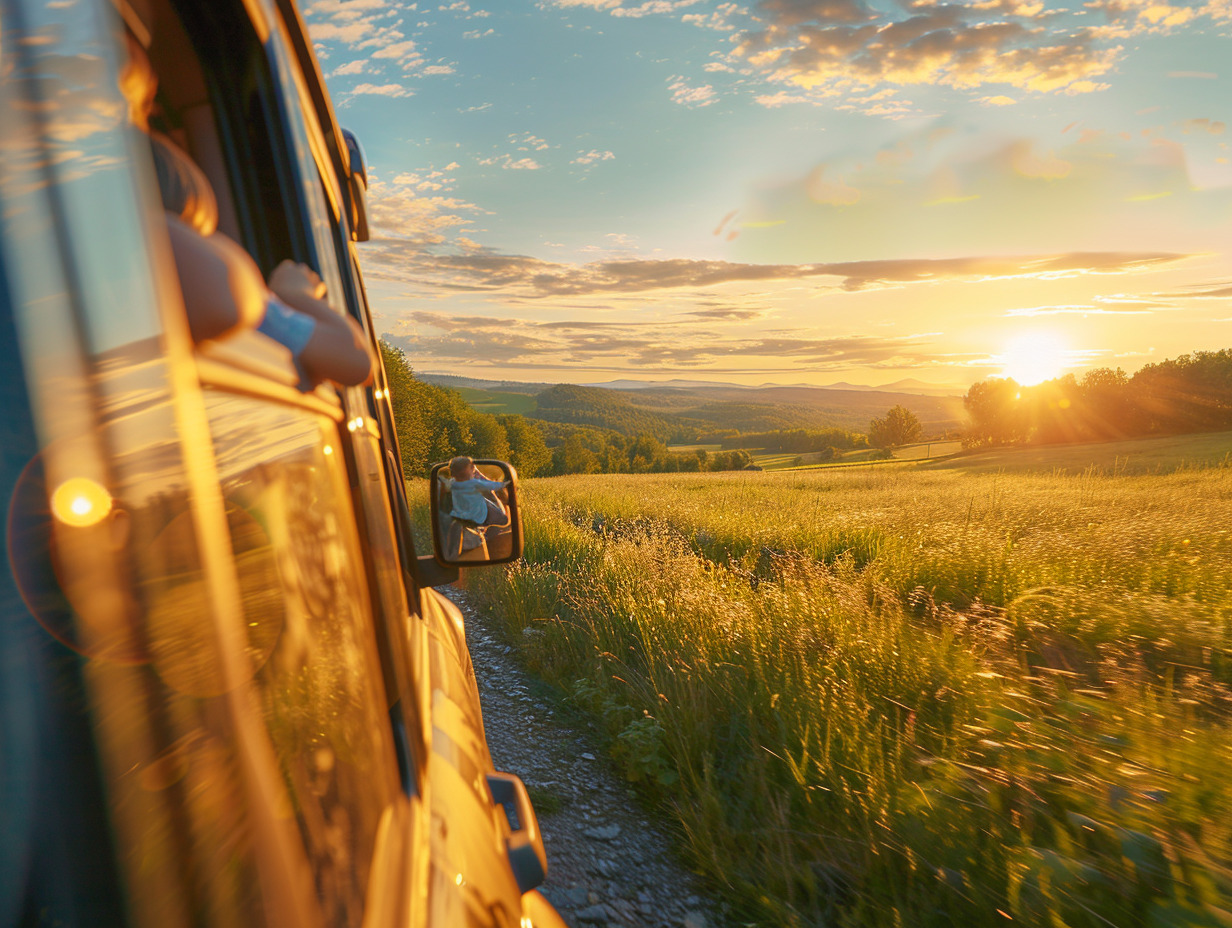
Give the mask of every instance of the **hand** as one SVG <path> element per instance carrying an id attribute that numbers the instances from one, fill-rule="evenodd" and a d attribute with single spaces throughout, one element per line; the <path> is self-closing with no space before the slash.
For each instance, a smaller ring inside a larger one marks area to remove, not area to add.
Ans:
<path id="1" fill-rule="evenodd" d="M 292 303 L 297 297 L 304 296 L 318 301 L 326 296 L 326 286 L 316 272 L 306 265 L 284 259 L 275 269 L 269 277 L 269 289 L 285 302 Z"/>

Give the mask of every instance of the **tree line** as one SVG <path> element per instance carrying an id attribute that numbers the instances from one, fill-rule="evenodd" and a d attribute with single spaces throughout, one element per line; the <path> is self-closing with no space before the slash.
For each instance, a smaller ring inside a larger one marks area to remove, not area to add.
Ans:
<path id="1" fill-rule="evenodd" d="M 1105 368 L 1088 371 L 1080 380 L 1071 374 L 1025 387 L 1008 378 L 995 378 L 972 385 L 963 401 L 971 422 L 963 442 L 972 448 L 1012 444 L 1102 441 L 1156 435 L 1232 429 L 1232 349 L 1215 351 L 1202 351 L 1147 365 L 1130 377 L 1122 370 Z"/>
<path id="2" fill-rule="evenodd" d="M 741 432 L 735 428 L 714 430 L 698 434 L 696 442 L 700 444 L 719 444 L 722 449 L 760 449 L 777 452 L 814 453 L 833 448 L 844 450 L 852 450 L 869 447 L 869 440 L 864 434 L 843 428 L 832 427 L 828 428 L 794 428 L 763 431 Z"/>
<path id="3" fill-rule="evenodd" d="M 403 351 L 383 341 L 380 346 L 393 409 L 398 445 L 406 474 L 425 477 L 431 465 L 459 454 L 509 460 L 524 477 L 587 473 L 693 472 L 741 469 L 753 463 L 750 454 L 745 450 L 673 452 L 654 433 L 646 432 L 631 438 L 613 430 L 529 419 L 517 414 L 494 415 L 475 410 L 455 391 L 416 379 Z"/>

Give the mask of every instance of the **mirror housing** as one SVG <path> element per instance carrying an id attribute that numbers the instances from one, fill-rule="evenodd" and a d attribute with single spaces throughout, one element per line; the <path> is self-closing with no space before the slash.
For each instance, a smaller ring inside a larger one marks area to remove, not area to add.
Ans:
<path id="1" fill-rule="evenodd" d="M 354 241 L 361 242 L 369 241 L 370 237 L 366 196 L 368 185 L 365 154 L 357 138 L 350 130 L 341 129 L 348 155 L 349 173 L 347 184 L 349 193 L 351 237 Z"/>
<path id="2" fill-rule="evenodd" d="M 433 464 L 429 474 L 429 494 L 434 557 L 438 565 L 447 568 L 470 567 L 511 563 L 521 558 L 523 539 L 518 497 L 518 480 L 516 470 L 507 462 L 491 459 L 480 459 L 472 462 L 474 467 L 471 477 L 459 482 L 452 475 L 449 461 Z M 467 484 L 459 491 L 454 491 L 457 483 Z M 498 488 L 491 484 L 504 484 Z M 470 458 L 454 458 L 466 461 Z"/>

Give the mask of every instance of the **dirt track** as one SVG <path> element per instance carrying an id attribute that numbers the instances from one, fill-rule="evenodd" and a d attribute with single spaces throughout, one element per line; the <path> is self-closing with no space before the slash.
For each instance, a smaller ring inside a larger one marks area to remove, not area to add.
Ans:
<path id="1" fill-rule="evenodd" d="M 466 616 L 466 634 L 479 685 L 487 737 L 496 768 L 519 775 L 531 790 L 549 858 L 549 875 L 542 890 L 572 926 L 652 926 L 656 928 L 717 928 L 727 923 L 719 908 L 672 853 L 667 830 L 652 823 L 646 810 L 609 765 L 587 723 L 557 718 L 564 714 L 520 666 L 512 648 L 503 642 L 494 621 L 470 606 L 463 591 L 450 588 L 446 591 Z"/>

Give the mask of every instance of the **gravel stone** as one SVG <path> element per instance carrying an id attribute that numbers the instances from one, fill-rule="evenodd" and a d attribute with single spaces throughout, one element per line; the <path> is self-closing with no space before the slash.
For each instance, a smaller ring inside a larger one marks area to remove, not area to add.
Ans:
<path id="1" fill-rule="evenodd" d="M 621 826 L 613 824 L 607 826 L 585 829 L 584 834 L 588 838 L 610 842 L 616 839 L 621 833 Z"/>
<path id="2" fill-rule="evenodd" d="M 606 906 L 599 904 L 595 904 L 581 910 L 576 913 L 576 918 L 580 921 L 594 923 L 607 923 L 609 916 L 609 912 Z"/>

